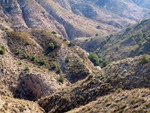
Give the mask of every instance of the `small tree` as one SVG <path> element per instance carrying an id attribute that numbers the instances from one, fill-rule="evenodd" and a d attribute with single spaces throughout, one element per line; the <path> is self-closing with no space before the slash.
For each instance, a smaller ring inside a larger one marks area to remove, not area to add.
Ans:
<path id="1" fill-rule="evenodd" d="M 94 65 L 97 66 L 99 65 L 99 61 L 98 56 L 94 53 L 90 52 L 88 58 L 89 58 L 91 62 L 93 62 Z"/>

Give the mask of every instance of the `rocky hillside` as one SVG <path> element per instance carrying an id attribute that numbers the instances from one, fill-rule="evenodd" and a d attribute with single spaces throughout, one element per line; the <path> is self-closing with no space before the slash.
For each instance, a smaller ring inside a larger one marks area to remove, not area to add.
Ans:
<path id="1" fill-rule="evenodd" d="M 54 94 L 48 97 L 46 97 L 40 100 L 39 101 L 40 106 L 46 110 L 46 112 L 54 113 L 57 112 L 64 112 L 69 111 L 74 108 L 84 105 L 92 101 L 97 99 L 99 97 L 104 98 L 106 98 L 102 96 L 109 94 L 109 96 L 110 96 L 114 95 L 110 93 L 121 90 L 125 90 L 129 90 L 137 88 L 149 88 L 150 86 L 149 78 L 150 72 L 150 63 L 145 62 L 141 62 L 143 61 L 142 56 L 140 57 L 135 57 L 134 59 L 130 58 L 120 61 L 111 63 L 111 64 L 98 73 L 94 75 L 93 74 L 89 76 L 85 79 L 72 85 L 68 87 L 67 87 L 61 91 Z M 113 103 L 110 102 L 112 101 L 107 100 L 110 104 L 110 106 L 112 105 L 113 107 Z M 120 96 L 122 97 L 118 97 L 118 99 L 123 98 L 125 97 Z M 144 108 L 142 109 L 149 110 L 149 108 L 148 108 Z M 130 94 L 130 90 L 129 92 L 128 96 Z M 147 99 L 144 100 L 147 102 L 149 102 L 145 100 Z M 129 101 L 126 102 L 130 102 L 130 99 Z M 141 102 L 141 101 L 142 100 L 138 101 Z M 141 104 L 137 105 L 140 106 L 140 105 Z M 116 107 L 115 104 L 114 107 Z"/>
<path id="2" fill-rule="evenodd" d="M 79 108 L 77 108 L 66 113 L 92 113 L 102 113 L 106 112 L 110 113 L 115 112 L 119 112 L 123 113 L 130 112 L 148 112 L 150 111 L 149 106 L 150 106 L 150 102 L 149 98 L 150 90 L 148 89 L 136 89 L 129 91 L 130 90 L 116 92 L 109 95 L 98 98 L 96 101 L 91 102 L 85 106 L 83 106 Z"/>
<path id="3" fill-rule="evenodd" d="M 45 111 L 40 107 L 39 106 L 37 103 L 29 101 L 21 100 L 8 97 L 2 96 L 0 96 L 0 112 L 3 113 L 45 113 Z"/>
<path id="4" fill-rule="evenodd" d="M 51 31 L 55 31 L 62 35 L 66 38 L 70 38 L 70 39 L 78 37 L 87 36 L 91 36 L 95 34 L 97 33 L 95 32 L 101 32 L 101 34 L 106 34 L 110 32 L 114 32 L 114 31 L 118 30 L 118 28 L 114 26 L 109 25 L 104 23 L 94 21 L 91 19 L 85 18 L 84 16 L 80 16 L 75 14 L 71 11 L 64 8 L 55 2 L 51 0 L 14 0 L 10 1 L 4 0 L 0 0 L 0 16 L 5 18 L 10 21 L 13 22 L 13 26 L 12 27 L 17 30 L 21 30 L 22 31 L 27 30 L 30 28 L 43 28 Z M 126 20 L 127 22 L 125 23 L 129 23 L 131 21 Z"/>
<path id="5" fill-rule="evenodd" d="M 33 30 L 26 32 L 18 32 L 10 29 L 9 24 L 3 19 L 1 19 L 0 42 L 0 81 L 0 95 L 8 96 L 10 97 L 21 98 L 29 100 L 36 100 L 44 96 L 52 94 L 63 87 L 67 86 L 73 83 L 83 79 L 92 73 L 96 73 L 99 70 L 93 66 L 93 65 L 88 59 L 86 52 L 79 47 L 74 44 L 66 39 L 59 37 L 58 38 L 54 31 L 53 34 L 47 31 L 43 30 Z"/>
<path id="6" fill-rule="evenodd" d="M 97 53 L 101 53 L 103 54 L 103 58 L 105 58 L 105 60 L 112 61 L 116 60 L 114 61 L 120 60 L 125 58 L 130 57 L 138 56 L 142 54 L 149 54 L 150 48 L 150 38 L 149 32 L 150 32 L 149 28 L 150 24 L 150 19 L 146 19 L 148 20 L 144 20 L 132 26 L 128 26 L 128 27 L 120 32 L 116 33 L 110 35 L 105 37 L 99 36 L 94 37 L 90 38 L 82 39 L 77 39 L 74 41 L 75 43 L 88 51 L 91 51 Z"/>
<path id="7" fill-rule="evenodd" d="M 121 1 L 114 0 L 101 1 L 81 0 L 64 0 L 66 1 L 58 0 L 14 0 L 10 1 L 4 0 L 0 0 L 0 16 L 12 22 L 13 24 L 13 28 L 17 30 L 25 31 L 30 29 L 31 28 L 43 28 L 51 31 L 55 31 L 62 35 L 66 38 L 73 39 L 79 37 L 85 37 L 83 36 L 89 37 L 94 35 L 98 32 L 100 35 L 104 35 L 112 33 L 127 26 L 128 23 L 136 23 L 134 22 L 144 18 L 148 18 L 149 16 L 149 9 L 145 9 L 139 6 L 133 2 Z"/>

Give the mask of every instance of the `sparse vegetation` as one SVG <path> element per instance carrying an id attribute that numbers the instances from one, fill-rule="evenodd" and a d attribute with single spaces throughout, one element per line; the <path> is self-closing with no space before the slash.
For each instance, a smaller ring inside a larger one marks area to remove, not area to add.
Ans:
<path id="1" fill-rule="evenodd" d="M 141 63 L 143 63 L 144 64 L 149 62 L 149 58 L 148 55 L 144 54 L 141 59 Z"/>

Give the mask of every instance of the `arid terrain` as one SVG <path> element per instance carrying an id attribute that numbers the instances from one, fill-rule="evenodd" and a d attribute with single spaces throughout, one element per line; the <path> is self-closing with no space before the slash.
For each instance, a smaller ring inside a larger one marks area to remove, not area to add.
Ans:
<path id="1" fill-rule="evenodd" d="M 149 0 L 93 0 L 11 0 L 0 0 L 0 113 L 75 113 L 146 113 L 150 113 L 150 29 L 150 13 Z"/>

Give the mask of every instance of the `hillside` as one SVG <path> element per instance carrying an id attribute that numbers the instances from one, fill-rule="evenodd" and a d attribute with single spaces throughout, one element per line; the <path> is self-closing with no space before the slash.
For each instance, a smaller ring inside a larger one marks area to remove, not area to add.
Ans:
<path id="1" fill-rule="evenodd" d="M 45 30 L 33 30 L 26 32 L 18 32 L 11 29 L 10 28 L 8 23 L 1 19 L 1 22 L 5 27 L 8 26 L 7 29 L 2 26 L 1 25 L 0 36 L 0 75 L 1 80 L 0 85 L 0 95 L 8 96 L 10 97 L 21 98 L 29 100 L 36 100 L 44 96 L 52 94 L 63 87 L 67 86 L 73 83 L 83 79 L 91 73 L 95 73 L 99 70 L 93 66 L 93 65 L 88 59 L 86 52 L 79 47 L 74 45 L 73 43 L 61 37 L 57 37 L 57 34 L 52 34 Z M 80 67 L 80 69 L 77 68 Z"/>
<path id="2" fill-rule="evenodd" d="M 133 89 L 135 90 L 127 91 L 129 90 L 124 91 L 116 92 L 109 95 L 98 98 L 96 101 L 91 102 L 85 106 L 83 106 L 79 108 L 77 108 L 66 113 L 92 113 L 90 112 L 94 113 L 109 112 L 107 113 L 118 112 L 124 113 L 129 112 L 148 112 L 150 111 L 149 106 L 150 106 L 150 102 L 149 98 L 150 90 L 148 89 Z"/>
<path id="3" fill-rule="evenodd" d="M 105 68 L 101 71 L 95 74 L 93 74 L 89 76 L 85 79 L 72 85 L 61 90 L 61 91 L 54 94 L 48 97 L 42 98 L 39 102 L 40 106 L 48 112 L 52 113 L 59 112 L 65 112 L 80 106 L 85 105 L 90 102 L 97 99 L 99 97 L 103 98 L 104 95 L 113 95 L 112 93 L 118 90 L 129 90 L 137 88 L 149 88 L 150 84 L 149 79 L 150 71 L 149 69 L 150 63 L 141 63 L 142 55 L 141 57 L 129 58 L 121 61 L 115 62 L 112 63 Z M 144 109 L 148 110 L 148 107 Z"/>
<path id="4" fill-rule="evenodd" d="M 75 43 L 88 51 L 94 52 L 98 54 L 98 53 L 102 53 L 103 54 L 103 58 L 105 58 L 105 60 L 111 61 L 115 61 L 120 60 L 125 58 L 130 57 L 138 56 L 144 54 L 149 54 L 150 48 L 150 38 L 149 32 L 150 32 L 149 28 L 150 24 L 150 19 L 146 19 L 148 20 L 144 20 L 132 26 L 129 26 L 125 29 L 117 33 L 115 33 L 105 37 L 99 36 L 94 37 L 90 38 L 82 39 L 77 39 L 74 41 Z"/>
<path id="5" fill-rule="evenodd" d="M 0 0 L 0 113 L 65 113 L 63 112 L 72 113 L 126 113 L 131 112 L 150 113 L 150 108 L 150 40 L 150 13 L 149 0 L 66 0 Z"/>

